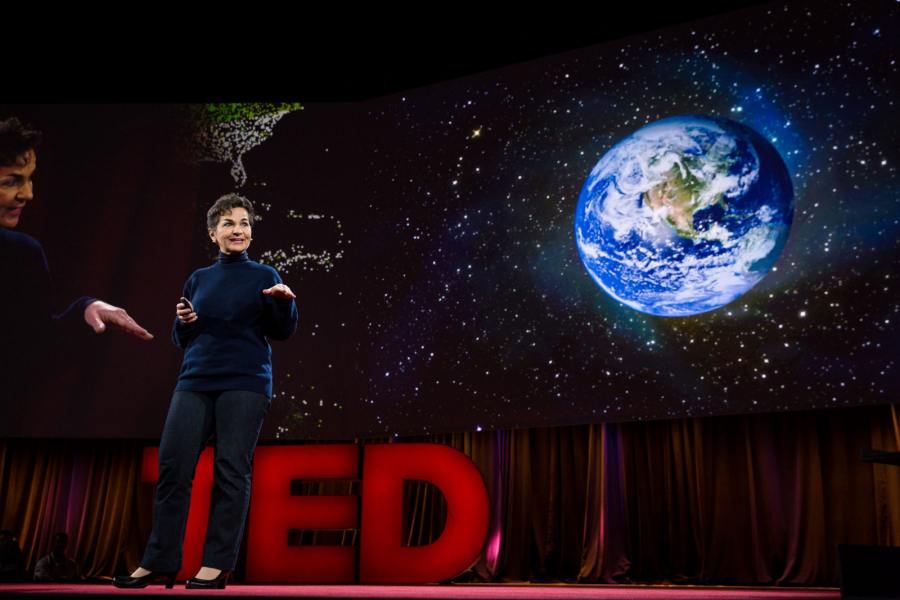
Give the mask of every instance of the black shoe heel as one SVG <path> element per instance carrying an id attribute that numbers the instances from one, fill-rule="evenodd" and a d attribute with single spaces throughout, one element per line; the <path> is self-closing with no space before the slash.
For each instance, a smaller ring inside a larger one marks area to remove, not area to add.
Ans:
<path id="1" fill-rule="evenodd" d="M 195 578 L 188 580 L 185 585 L 185 589 L 218 589 L 222 590 L 226 588 L 227 579 L 231 571 L 223 571 L 212 580 L 206 580 Z"/>
<path id="2" fill-rule="evenodd" d="M 170 573 L 167 575 L 166 582 L 166 589 L 173 589 L 176 579 L 177 573 Z"/>

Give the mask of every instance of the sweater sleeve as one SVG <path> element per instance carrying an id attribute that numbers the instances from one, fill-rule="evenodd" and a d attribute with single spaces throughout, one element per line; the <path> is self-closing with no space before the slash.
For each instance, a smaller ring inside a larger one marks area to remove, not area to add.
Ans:
<path id="1" fill-rule="evenodd" d="M 54 314 L 54 288 L 48 265 L 43 250 L 37 242 L 29 238 L 30 244 L 22 244 L 30 249 L 28 254 L 33 264 L 24 266 L 29 276 L 32 289 L 28 303 L 39 316 L 27 320 L 34 324 L 34 330 L 40 335 L 44 333 L 50 333 L 60 339 L 66 339 L 70 336 L 84 333 L 89 330 L 84 319 L 84 310 L 97 299 L 86 297 L 80 298 L 74 302 L 64 311 L 58 315 Z"/>
<path id="2" fill-rule="evenodd" d="M 174 344 L 180 348 L 185 349 L 190 341 L 197 321 L 189 324 L 184 324 L 176 315 L 172 333 L 172 339 Z M 184 286 L 183 297 L 192 302 L 193 275 Z"/>
<path id="3" fill-rule="evenodd" d="M 97 299 L 88 297 L 82 297 L 74 302 L 62 313 L 53 317 L 54 325 L 64 331 L 77 330 L 81 332 L 86 324 L 84 317 L 85 309 L 91 304 L 97 301 Z"/>
<path id="4" fill-rule="evenodd" d="M 287 340 L 296 331 L 298 320 L 298 313 L 295 300 L 265 295 L 266 309 L 266 318 L 263 330 L 264 335 L 272 340 L 281 341 Z M 279 275 L 273 269 L 275 281 L 273 285 L 283 283 Z"/>

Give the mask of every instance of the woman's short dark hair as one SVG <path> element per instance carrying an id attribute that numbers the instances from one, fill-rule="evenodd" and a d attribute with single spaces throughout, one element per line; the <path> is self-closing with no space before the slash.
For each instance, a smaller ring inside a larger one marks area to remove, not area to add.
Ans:
<path id="1" fill-rule="evenodd" d="M 248 213 L 251 227 L 255 225 L 257 217 L 249 200 L 241 196 L 232 193 L 223 196 L 218 199 L 209 210 L 207 214 L 207 223 L 208 229 L 212 230 L 216 229 L 220 217 L 236 208 L 244 208 Z"/>
<path id="2" fill-rule="evenodd" d="M 9 167 L 14 165 L 20 160 L 27 160 L 27 153 L 36 148 L 41 140 L 41 134 L 30 125 L 24 124 L 16 117 L 12 117 L 0 122 L 0 167 Z"/>

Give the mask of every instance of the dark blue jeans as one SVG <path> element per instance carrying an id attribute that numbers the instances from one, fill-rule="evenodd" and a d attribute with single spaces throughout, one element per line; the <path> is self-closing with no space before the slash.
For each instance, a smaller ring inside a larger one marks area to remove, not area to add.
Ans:
<path id="1" fill-rule="evenodd" d="M 179 571 L 182 567 L 182 550 L 189 508 L 192 483 L 199 456 L 214 433 L 214 481 L 202 566 L 232 571 L 236 561 L 250 496 L 253 453 L 262 423 L 270 404 L 270 398 L 262 394 L 241 390 L 204 392 L 175 391 L 160 443 L 159 470 L 153 529 L 140 566 L 151 571 Z"/>

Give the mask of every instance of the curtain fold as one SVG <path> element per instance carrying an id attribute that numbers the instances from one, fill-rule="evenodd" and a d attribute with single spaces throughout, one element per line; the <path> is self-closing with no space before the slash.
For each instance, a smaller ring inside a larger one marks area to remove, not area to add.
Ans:
<path id="1" fill-rule="evenodd" d="M 588 458 L 586 496 L 586 508 L 584 516 L 584 541 L 582 549 L 581 564 L 578 580 L 585 583 L 614 583 L 627 573 L 630 565 L 628 543 L 625 525 L 628 518 L 626 510 L 623 484 L 624 465 L 622 457 L 621 437 L 618 424 L 598 424 L 590 426 L 587 452 Z"/>
<path id="2" fill-rule="evenodd" d="M 873 473 L 875 485 L 875 515 L 877 526 L 877 544 L 882 545 L 900 545 L 900 468 L 891 465 L 873 464 Z M 900 428 L 898 428 L 898 417 L 896 405 L 891 405 L 891 421 L 875 418 L 871 419 L 871 448 L 877 450 L 896 452 L 900 446 Z"/>
<path id="3" fill-rule="evenodd" d="M 896 452 L 900 446 L 900 415 L 894 405 L 840 409 L 446 434 L 360 441 L 366 444 L 420 442 L 445 444 L 465 452 L 480 469 L 490 496 L 491 516 L 485 549 L 463 580 L 477 581 L 623 582 L 764 585 L 835 585 L 838 580 L 836 543 L 900 545 L 900 467 L 861 462 L 860 447 Z M 154 484 L 139 482 L 142 443 L 132 440 L 48 440 L 0 439 L 0 527 L 17 535 L 30 568 L 48 552 L 52 536 L 61 530 L 70 534 L 69 555 L 79 561 L 88 577 L 108 576 L 137 567 L 152 524 Z M 407 489 L 407 543 L 421 546 L 439 537 L 447 511 L 443 496 L 432 485 L 412 484 Z M 354 536 L 346 536 L 346 543 L 357 543 Z"/>

